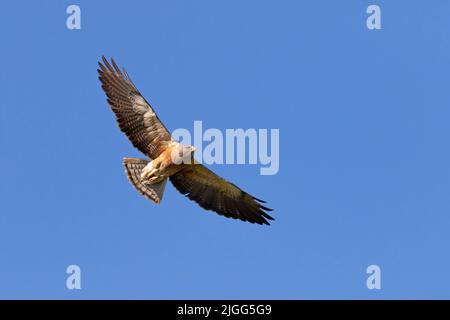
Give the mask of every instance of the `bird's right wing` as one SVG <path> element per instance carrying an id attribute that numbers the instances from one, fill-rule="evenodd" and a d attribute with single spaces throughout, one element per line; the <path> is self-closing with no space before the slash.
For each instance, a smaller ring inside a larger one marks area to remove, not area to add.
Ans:
<path id="1" fill-rule="evenodd" d="M 153 159 L 157 158 L 165 149 L 167 142 L 171 142 L 171 135 L 161 122 L 153 109 L 136 88 L 124 68 L 122 73 L 119 69 L 113 59 L 111 59 L 112 66 L 103 56 L 103 64 L 99 61 L 99 79 L 102 83 L 102 87 L 107 96 L 107 100 L 115 115 L 120 128 L 127 136 L 134 146 L 143 153 Z"/>
<path id="2" fill-rule="evenodd" d="M 188 166 L 170 177 L 170 180 L 178 191 L 197 203 L 203 208 L 207 210 L 212 210 L 221 215 L 232 218 L 259 224 L 269 224 L 267 220 L 273 220 L 273 218 L 264 211 L 273 211 L 259 203 L 264 202 L 248 194 L 233 184 L 222 178 L 201 164 L 196 163 Z"/>

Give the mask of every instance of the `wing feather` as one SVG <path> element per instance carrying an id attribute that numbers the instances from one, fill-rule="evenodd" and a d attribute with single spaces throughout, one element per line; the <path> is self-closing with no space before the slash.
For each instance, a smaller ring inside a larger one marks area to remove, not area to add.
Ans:
<path id="1" fill-rule="evenodd" d="M 134 85 L 125 69 L 121 72 L 115 61 L 111 58 L 111 64 L 107 61 L 105 57 L 102 57 L 103 65 L 100 61 L 98 72 L 102 87 L 107 97 L 108 102 L 115 115 L 120 128 L 124 132 L 135 147 L 143 153 L 153 159 L 159 156 L 164 150 L 168 142 L 172 140 L 169 132 L 161 122 L 151 106 L 140 93 Z"/>
<path id="2" fill-rule="evenodd" d="M 248 194 L 235 185 L 222 178 L 202 165 L 197 163 L 188 166 L 170 177 L 170 180 L 178 191 L 197 203 L 204 209 L 214 211 L 223 216 L 259 224 L 269 224 L 268 220 L 274 219 L 264 211 L 273 211 L 259 203 L 264 202 Z"/>

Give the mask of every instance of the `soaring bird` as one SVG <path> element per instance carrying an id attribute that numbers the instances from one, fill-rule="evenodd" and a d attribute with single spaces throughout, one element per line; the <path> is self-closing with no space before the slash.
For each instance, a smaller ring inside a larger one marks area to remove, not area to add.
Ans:
<path id="1" fill-rule="evenodd" d="M 173 139 L 169 132 L 159 119 L 152 107 L 140 93 L 123 67 L 122 72 L 112 58 L 110 64 L 103 55 L 98 71 L 102 88 L 107 96 L 107 101 L 114 113 L 120 129 L 124 132 L 134 146 L 150 159 L 150 160 L 124 157 L 123 162 L 128 179 L 140 194 L 157 204 L 161 202 L 168 178 L 178 191 L 205 209 L 214 211 L 223 216 L 259 224 L 269 225 L 268 220 L 274 220 L 266 211 L 273 211 L 261 204 L 266 202 L 249 194 L 216 174 L 198 162 L 194 158 L 195 147 L 183 145 Z M 176 161 L 177 156 L 182 157 L 183 161 Z"/>

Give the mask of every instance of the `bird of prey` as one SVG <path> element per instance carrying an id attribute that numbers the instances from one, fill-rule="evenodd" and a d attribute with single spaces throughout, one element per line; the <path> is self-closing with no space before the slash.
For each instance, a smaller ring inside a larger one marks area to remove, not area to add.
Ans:
<path id="1" fill-rule="evenodd" d="M 259 224 L 269 225 L 268 220 L 274 220 L 266 211 L 273 211 L 261 204 L 266 202 L 252 196 L 208 169 L 194 159 L 195 147 L 183 145 L 172 139 L 171 135 L 156 114 L 153 108 L 140 93 L 123 67 L 122 72 L 112 58 L 110 62 L 103 56 L 98 68 L 99 80 L 107 97 L 107 101 L 114 113 L 120 129 L 124 132 L 135 147 L 150 159 L 124 158 L 123 163 L 128 179 L 140 194 L 157 204 L 161 202 L 168 178 L 178 191 L 205 209 L 214 211 L 223 216 Z M 178 154 L 185 159 L 187 155 L 191 161 L 174 162 L 173 154 Z"/>

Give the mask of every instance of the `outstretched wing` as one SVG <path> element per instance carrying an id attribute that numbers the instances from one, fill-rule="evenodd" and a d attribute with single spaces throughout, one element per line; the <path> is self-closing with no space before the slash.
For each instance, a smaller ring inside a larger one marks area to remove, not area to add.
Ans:
<path id="1" fill-rule="evenodd" d="M 264 211 L 273 211 L 263 205 L 259 202 L 265 202 L 250 195 L 231 183 L 222 178 L 207 168 L 200 164 L 192 164 L 183 169 L 170 177 L 170 180 L 178 191 L 197 203 L 204 209 L 214 211 L 221 215 L 232 218 L 259 224 L 269 224 L 267 220 L 274 220 Z"/>
<path id="2" fill-rule="evenodd" d="M 119 69 L 113 59 L 111 59 L 111 64 L 102 56 L 103 64 L 99 61 L 99 67 L 98 72 L 102 87 L 107 96 L 107 100 L 115 115 L 120 128 L 124 132 L 135 147 L 143 153 L 154 159 L 165 149 L 167 142 L 171 141 L 171 135 L 161 122 L 151 106 L 139 92 L 131 80 L 125 69 L 123 69 L 123 74 Z"/>

